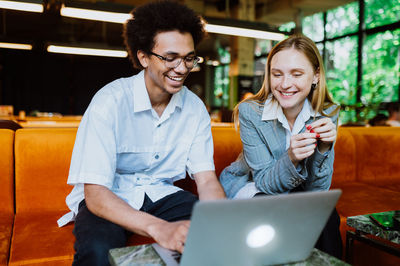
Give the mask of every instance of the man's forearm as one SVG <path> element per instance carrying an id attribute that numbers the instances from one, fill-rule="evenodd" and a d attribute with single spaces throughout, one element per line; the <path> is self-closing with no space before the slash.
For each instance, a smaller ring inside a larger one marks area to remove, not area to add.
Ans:
<path id="1" fill-rule="evenodd" d="M 112 222 L 130 231 L 144 236 L 151 237 L 162 246 L 168 249 L 176 250 L 182 253 L 190 223 L 190 221 L 186 221 L 168 222 L 144 212 L 136 210 L 117 196 L 117 195 L 105 187 L 99 185 L 85 184 L 85 198 L 88 209 L 96 215 Z"/>
<path id="2" fill-rule="evenodd" d="M 153 237 L 151 230 L 153 225 L 161 223 L 165 223 L 165 221 L 156 217 L 141 211 L 136 210 L 107 188 L 103 186 L 91 184 L 85 184 L 85 198 L 86 204 L 89 210 L 96 215 L 102 218 L 110 221 L 121 226 L 129 231 L 148 237 Z"/>
<path id="3" fill-rule="evenodd" d="M 226 198 L 226 196 L 222 187 L 218 180 L 218 179 L 214 171 L 204 171 L 206 172 L 202 172 L 194 174 L 194 175 L 200 200 L 208 200 L 221 199 Z"/>

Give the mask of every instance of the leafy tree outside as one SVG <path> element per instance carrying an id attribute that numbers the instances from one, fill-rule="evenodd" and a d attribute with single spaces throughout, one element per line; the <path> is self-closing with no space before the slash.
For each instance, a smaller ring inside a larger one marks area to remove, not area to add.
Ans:
<path id="1" fill-rule="evenodd" d="M 385 25 L 399 21 L 400 21 L 400 0 L 365 0 L 365 23 L 367 28 L 376 28 L 374 27 Z"/>
<path id="2" fill-rule="evenodd" d="M 340 116 L 341 123 L 354 122 L 364 122 L 376 115 L 381 102 L 399 101 L 399 74 L 400 56 L 399 49 L 400 29 L 392 30 L 386 30 L 376 33 L 367 35 L 363 40 L 362 55 L 362 81 L 357 85 L 357 56 L 358 36 L 353 34 L 358 31 L 359 19 L 359 3 L 358 1 L 327 11 L 327 22 L 325 26 L 326 40 L 320 41 L 320 34 L 315 33 L 325 30 L 320 22 L 323 12 L 304 18 L 303 23 L 303 32 L 317 42 L 318 48 L 322 51 L 325 44 L 325 64 L 327 75 L 327 85 L 335 101 L 343 106 Z M 368 29 L 400 21 L 400 0 L 360 0 L 365 2 L 365 24 Z M 357 99 L 357 90 L 361 90 L 361 98 Z"/>

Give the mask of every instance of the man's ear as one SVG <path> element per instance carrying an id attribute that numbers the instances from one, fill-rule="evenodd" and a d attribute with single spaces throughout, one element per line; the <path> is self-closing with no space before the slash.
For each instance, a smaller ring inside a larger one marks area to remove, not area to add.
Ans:
<path id="1" fill-rule="evenodd" d="M 149 58 L 147 54 L 144 52 L 140 50 L 138 50 L 137 53 L 137 57 L 139 61 L 143 68 L 147 68 L 148 66 L 148 62 Z"/>

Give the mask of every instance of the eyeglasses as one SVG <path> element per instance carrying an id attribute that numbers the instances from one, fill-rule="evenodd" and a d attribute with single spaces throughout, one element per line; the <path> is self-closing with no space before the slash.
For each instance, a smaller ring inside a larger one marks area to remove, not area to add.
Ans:
<path id="1" fill-rule="evenodd" d="M 152 52 L 149 52 L 149 54 L 153 55 L 162 60 L 167 68 L 175 68 L 179 66 L 183 60 L 185 65 L 187 69 L 191 69 L 195 67 L 199 61 L 201 59 L 200 58 L 194 55 L 182 56 L 169 55 L 165 57 Z"/>

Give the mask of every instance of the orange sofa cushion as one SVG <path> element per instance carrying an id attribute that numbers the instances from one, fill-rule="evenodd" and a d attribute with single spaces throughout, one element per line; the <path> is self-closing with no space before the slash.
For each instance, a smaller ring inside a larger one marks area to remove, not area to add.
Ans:
<path id="1" fill-rule="evenodd" d="M 0 213 L 14 213 L 14 149 L 14 131 L 7 129 L 0 129 L 0 145 L 1 149 L 0 170 L 0 184 L 1 182 L 0 191 Z"/>
<path id="2" fill-rule="evenodd" d="M 400 184 L 400 127 L 381 127 L 359 128 L 355 127 L 349 129 L 356 143 L 357 170 L 357 181 L 365 182 L 379 186 L 385 186 L 388 184 Z"/>
<path id="3" fill-rule="evenodd" d="M 223 169 L 227 166 L 234 162 L 240 153 L 242 149 L 242 145 L 240 135 L 234 128 L 232 123 L 232 127 L 213 127 L 212 131 L 214 146 L 214 160 L 215 168 L 217 176 L 219 176 Z"/>
<path id="4" fill-rule="evenodd" d="M 23 264 L 36 265 L 71 265 L 74 252 L 73 248 L 74 238 L 72 232 L 73 224 L 58 229 L 57 220 L 68 211 L 64 200 L 73 187 L 66 184 L 71 156 L 77 129 L 69 128 L 62 129 L 22 129 L 17 131 L 15 137 L 15 182 L 16 214 L 10 254 L 10 265 L 19 265 Z"/>
<path id="5" fill-rule="evenodd" d="M 73 259 L 74 251 L 73 247 L 75 238 L 72 232 L 73 222 L 61 228 L 57 226 L 57 219 L 63 215 L 65 211 L 52 212 L 47 211 L 45 212 L 30 212 L 18 213 L 15 219 L 13 236 L 11 250 L 10 261 L 9 265 L 71 265 Z"/>
<path id="6" fill-rule="evenodd" d="M 0 129 L 0 145 L 1 149 L 0 168 L 0 216 L 0 265 L 7 265 L 9 253 L 11 236 L 14 216 L 14 172 L 14 154 L 13 150 L 14 142 L 14 131 L 7 129 Z"/>
<path id="7" fill-rule="evenodd" d="M 61 129 L 24 129 L 16 131 L 15 140 L 15 182 L 16 204 L 16 213 L 35 212 L 58 211 L 62 210 L 69 211 L 64 200 L 73 187 L 66 185 L 69 169 L 70 161 L 76 134 L 76 129 L 72 128 L 65 128 Z"/>
<path id="8" fill-rule="evenodd" d="M 343 183 L 351 182 L 356 180 L 356 148 L 354 139 L 348 128 L 344 127 L 339 127 L 338 130 L 337 140 L 334 149 L 335 153 L 334 166 L 334 170 L 332 180 L 332 186 Z"/>

